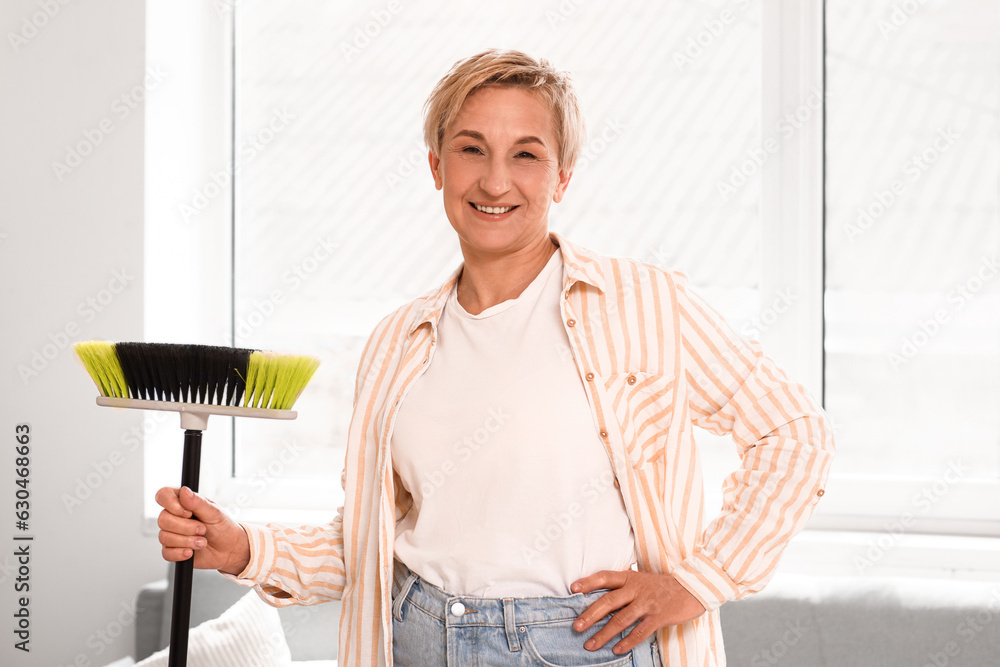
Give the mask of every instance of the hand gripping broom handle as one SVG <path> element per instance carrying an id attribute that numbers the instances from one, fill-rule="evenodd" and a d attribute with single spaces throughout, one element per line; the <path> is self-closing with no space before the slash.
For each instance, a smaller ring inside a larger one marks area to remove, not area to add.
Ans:
<path id="1" fill-rule="evenodd" d="M 297 414 L 290 409 L 319 365 L 315 357 L 279 355 L 240 348 L 149 343 L 110 343 L 102 340 L 74 343 L 74 352 L 97 386 L 100 394 L 96 402 L 102 406 L 179 412 L 185 434 L 181 485 L 198 491 L 202 431 L 206 430 L 208 416 L 213 414 L 290 420 Z M 186 667 L 187 659 L 194 558 L 175 563 L 168 666 Z"/>
<path id="2" fill-rule="evenodd" d="M 189 559 L 175 563 L 168 667 L 186 667 L 187 659 L 190 618 L 194 555 Z M 198 492 L 202 434 L 202 430 L 186 429 L 184 435 L 184 443 L 181 486 L 186 486 L 193 491 Z"/>

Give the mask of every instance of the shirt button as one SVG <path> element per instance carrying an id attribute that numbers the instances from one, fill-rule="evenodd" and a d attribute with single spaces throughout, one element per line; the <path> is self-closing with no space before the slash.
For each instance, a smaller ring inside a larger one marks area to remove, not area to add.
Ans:
<path id="1" fill-rule="evenodd" d="M 465 607 L 463 603 L 459 602 L 452 603 L 450 610 L 452 615 L 461 617 L 465 612 Z"/>
<path id="2" fill-rule="evenodd" d="M 821 489 L 817 491 L 817 495 L 818 497 L 822 497 L 825 493 L 825 490 Z"/>
<path id="3" fill-rule="evenodd" d="M 607 431 L 603 430 L 601 431 L 600 432 L 600 436 L 603 438 L 607 438 L 608 434 Z"/>
<path id="4" fill-rule="evenodd" d="M 634 375 L 630 375 L 627 379 L 627 383 L 630 385 L 634 385 L 635 384 L 637 380 L 635 376 Z"/>
<path id="5" fill-rule="evenodd" d="M 570 327 L 574 327 L 576 323 L 574 319 L 570 319 L 567 321 L 567 325 Z"/>
<path id="6" fill-rule="evenodd" d="M 594 378 L 594 374 L 589 372 L 586 375 L 586 380 L 588 381 L 592 381 Z"/>

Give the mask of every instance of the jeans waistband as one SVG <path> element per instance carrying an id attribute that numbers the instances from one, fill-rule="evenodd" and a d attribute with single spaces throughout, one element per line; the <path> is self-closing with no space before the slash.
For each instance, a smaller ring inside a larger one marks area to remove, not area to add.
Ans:
<path id="1" fill-rule="evenodd" d="M 492 625 L 501 626 L 517 624 L 522 625 L 572 620 L 577 617 L 605 593 L 608 589 L 600 589 L 587 594 L 575 594 L 568 596 L 488 598 L 469 596 L 453 595 L 421 579 L 400 562 L 396 560 L 394 572 L 395 585 L 399 597 L 406 598 L 412 603 L 450 626 L 469 625 Z"/>

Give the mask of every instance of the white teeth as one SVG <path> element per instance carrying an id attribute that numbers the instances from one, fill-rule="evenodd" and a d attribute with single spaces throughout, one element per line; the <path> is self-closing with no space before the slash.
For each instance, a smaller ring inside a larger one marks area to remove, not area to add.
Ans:
<path id="1" fill-rule="evenodd" d="M 500 214 L 505 213 L 515 208 L 514 206 L 502 207 L 496 207 L 482 206 L 475 204 L 474 205 L 478 211 L 490 214 Z"/>

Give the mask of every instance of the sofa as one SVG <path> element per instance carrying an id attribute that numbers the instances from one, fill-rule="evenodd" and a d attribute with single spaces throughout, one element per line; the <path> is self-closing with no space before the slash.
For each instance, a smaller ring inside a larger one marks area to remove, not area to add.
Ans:
<path id="1" fill-rule="evenodd" d="M 300 662 L 336 659 L 340 601 L 312 606 L 292 606 L 278 609 L 277 612 L 293 661 Z M 136 608 L 137 612 L 135 630 L 135 660 L 139 661 L 168 645 L 170 634 L 170 610 L 172 598 L 171 588 L 173 571 L 172 565 L 167 578 L 146 585 L 139 591 Z M 236 584 L 214 571 L 195 570 L 193 578 L 190 626 L 194 628 L 221 615 L 251 590 Z"/>
<path id="2" fill-rule="evenodd" d="M 741 601 L 727 603 L 721 609 L 726 654 L 729 666 L 762 667 L 781 665 L 795 667 L 1000 667 L 1000 582 L 868 577 L 813 577 L 778 574 L 764 592 Z M 287 607 L 277 611 L 294 662 L 336 659 L 339 602 L 307 607 Z M 138 595 L 136 627 L 136 653 L 139 660 L 167 645 L 169 638 L 169 581 L 165 579 L 145 586 Z M 194 578 L 191 621 L 193 627 L 215 617 L 239 600 L 248 591 L 214 572 L 196 571 Z"/>

